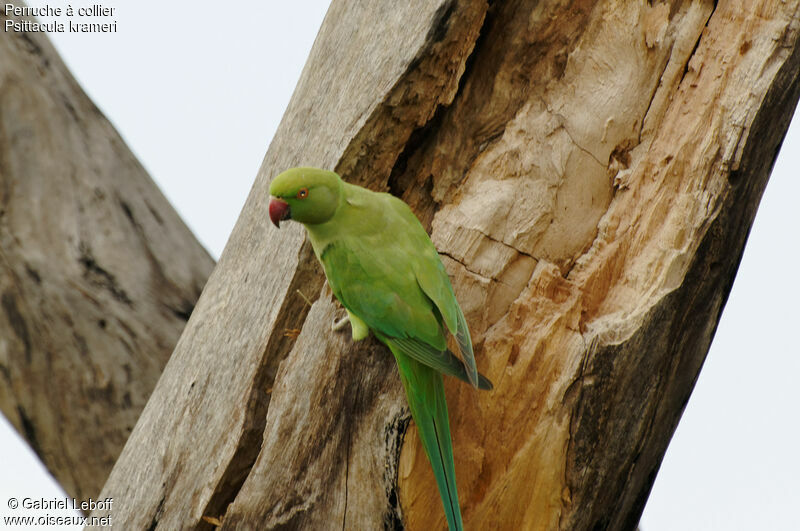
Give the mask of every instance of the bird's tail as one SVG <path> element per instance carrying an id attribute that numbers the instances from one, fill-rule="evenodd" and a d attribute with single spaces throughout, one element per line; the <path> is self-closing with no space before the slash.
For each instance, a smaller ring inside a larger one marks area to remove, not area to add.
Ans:
<path id="1" fill-rule="evenodd" d="M 435 370 L 398 351 L 389 345 L 397 361 L 400 374 L 407 396 L 409 406 L 421 440 L 432 467 L 442 501 L 449 529 L 453 531 L 463 531 L 463 526 L 456 485 L 453 452 L 442 375 Z"/>

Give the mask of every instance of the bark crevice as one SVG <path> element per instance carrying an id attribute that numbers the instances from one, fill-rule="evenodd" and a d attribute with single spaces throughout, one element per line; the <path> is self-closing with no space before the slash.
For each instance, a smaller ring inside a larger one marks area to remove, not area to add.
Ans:
<path id="1" fill-rule="evenodd" d="M 245 412 L 246 417 L 236 444 L 236 449 L 218 483 L 203 512 L 203 516 L 222 517 L 226 512 L 228 507 L 236 498 L 262 449 L 263 435 L 276 376 L 282 363 L 292 350 L 296 336 L 291 331 L 302 329 L 311 305 L 316 301 L 324 282 L 324 277 L 311 248 L 310 242 L 306 241 L 298 251 L 298 267 L 295 271 L 287 292 L 291 295 L 284 299 L 279 315 L 265 349 L 263 361 L 254 377 Z M 312 293 L 312 299 L 297 295 L 298 291 Z"/>

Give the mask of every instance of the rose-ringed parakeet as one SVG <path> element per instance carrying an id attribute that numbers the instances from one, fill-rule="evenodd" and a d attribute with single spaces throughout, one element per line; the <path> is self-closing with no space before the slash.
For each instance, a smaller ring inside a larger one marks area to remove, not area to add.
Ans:
<path id="1" fill-rule="evenodd" d="M 413 419 L 434 472 L 449 528 L 456 531 L 463 528 L 456 486 L 452 447 L 442 374 L 454 376 L 481 389 L 492 389 L 492 383 L 477 372 L 469 330 L 437 251 L 418 219 L 403 201 L 387 193 L 378 193 L 345 182 L 334 172 L 311 168 L 294 168 L 279 174 L 270 184 L 269 216 L 278 228 L 281 220 L 291 219 L 303 223 L 317 258 L 322 264 L 332 291 L 347 311 L 354 341 L 364 339 L 370 331 L 394 353 Z M 447 331 L 455 336 L 463 362 L 447 349 Z"/>

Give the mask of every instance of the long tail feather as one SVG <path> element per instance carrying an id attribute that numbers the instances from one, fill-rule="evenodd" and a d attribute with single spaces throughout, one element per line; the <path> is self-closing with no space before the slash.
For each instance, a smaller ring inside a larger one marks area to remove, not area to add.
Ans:
<path id="1" fill-rule="evenodd" d="M 396 358 L 402 381 L 405 388 L 410 409 L 418 430 L 421 441 L 431 464 L 440 494 L 449 529 L 453 531 L 463 531 L 463 526 L 457 492 L 454 463 L 447 408 L 442 377 L 440 373 L 421 363 L 390 346 Z"/>

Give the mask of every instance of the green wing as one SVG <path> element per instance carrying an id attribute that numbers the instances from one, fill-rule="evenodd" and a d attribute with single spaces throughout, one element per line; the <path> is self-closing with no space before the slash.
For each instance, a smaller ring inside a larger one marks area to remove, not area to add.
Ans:
<path id="1" fill-rule="evenodd" d="M 412 217 L 414 221 L 406 220 L 407 225 L 416 225 L 419 230 L 413 232 L 418 245 L 422 250 L 414 264 L 414 270 L 417 281 L 420 287 L 426 295 L 434 304 L 440 313 L 448 329 L 456 338 L 466 369 L 467 381 L 478 388 L 479 377 L 474 356 L 470 333 L 462 311 L 457 301 L 448 275 L 435 248 L 417 219 L 404 203 L 401 203 L 405 214 Z"/>
<path id="2" fill-rule="evenodd" d="M 412 338 L 394 339 L 378 337 L 394 351 L 398 351 L 442 373 L 456 377 L 465 382 L 471 383 L 464 363 L 448 350 L 439 351 L 419 340 Z M 485 390 L 493 389 L 492 383 L 483 375 L 476 372 L 478 381 L 476 387 Z"/>
<path id="3" fill-rule="evenodd" d="M 321 259 L 330 285 L 334 293 L 347 310 L 361 318 L 372 330 L 390 338 L 416 338 L 438 350 L 446 350 L 446 338 L 433 310 L 433 305 L 418 286 L 402 260 L 383 255 L 372 246 L 358 239 L 347 239 L 330 244 L 322 254 Z"/>
<path id="4" fill-rule="evenodd" d="M 456 376 L 484 389 L 489 382 L 478 377 L 469 331 L 446 272 L 437 252 L 424 229 L 405 203 L 387 194 L 377 194 L 380 204 L 364 208 L 362 223 L 351 235 L 342 235 L 323 249 L 320 256 L 330 286 L 336 296 L 348 310 L 359 317 L 374 331 L 389 339 L 406 340 L 397 346 L 409 356 L 444 373 Z M 461 363 L 446 347 L 446 337 L 443 325 L 455 336 L 466 367 L 457 368 Z"/>

